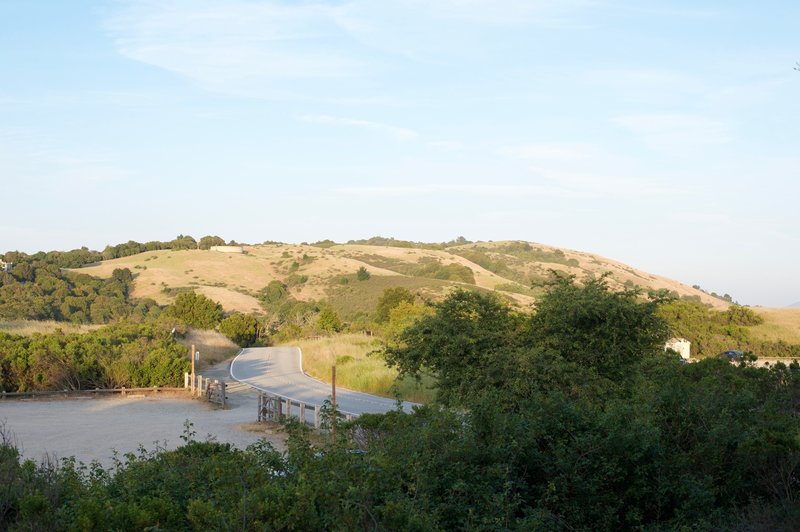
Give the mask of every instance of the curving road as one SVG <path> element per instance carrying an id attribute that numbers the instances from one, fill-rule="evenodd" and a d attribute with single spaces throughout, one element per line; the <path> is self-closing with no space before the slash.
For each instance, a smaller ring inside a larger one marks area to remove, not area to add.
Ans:
<path id="1" fill-rule="evenodd" d="M 268 348 L 244 348 L 231 363 L 230 372 L 232 378 L 257 389 L 309 404 L 320 405 L 331 396 L 331 386 L 306 375 L 302 370 L 301 349 L 294 347 L 270 347 Z M 358 415 L 365 413 L 384 413 L 396 408 L 395 400 L 349 390 L 337 387 L 337 409 L 343 412 Z M 403 402 L 403 410 L 410 412 L 415 403 Z"/>

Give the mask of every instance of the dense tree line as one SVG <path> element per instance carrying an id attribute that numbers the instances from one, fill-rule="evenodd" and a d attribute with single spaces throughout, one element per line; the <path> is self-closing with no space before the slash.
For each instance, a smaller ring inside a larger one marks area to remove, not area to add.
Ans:
<path id="1" fill-rule="evenodd" d="M 91 332 L 79 334 L 38 334 L 28 337 L 0 333 L 0 390 L 10 392 L 40 390 L 75 390 L 99 388 L 168 386 L 182 386 L 182 376 L 188 365 L 186 348 L 175 342 L 168 330 L 153 324 L 115 324 Z"/>
<path id="2" fill-rule="evenodd" d="M 78 273 L 63 270 L 55 263 L 33 259 L 16 263 L 10 273 L 0 272 L 0 319 L 9 320 L 19 319 L 67 321 L 74 323 L 95 323 L 102 324 L 126 318 L 131 318 L 140 321 L 158 314 L 159 310 L 154 301 L 146 299 L 134 303 L 128 299 L 132 288 L 133 276 L 128 269 L 115 269 L 110 279 L 101 279 Z"/>
<path id="3" fill-rule="evenodd" d="M 107 260 L 134 255 L 148 251 L 165 250 L 176 250 L 198 249 L 198 243 L 193 237 L 186 235 L 179 235 L 171 241 L 150 241 L 145 243 L 141 243 L 134 241 L 116 245 L 109 245 L 103 250 L 102 255 L 103 260 Z M 203 237 L 207 239 L 212 237 Z"/>

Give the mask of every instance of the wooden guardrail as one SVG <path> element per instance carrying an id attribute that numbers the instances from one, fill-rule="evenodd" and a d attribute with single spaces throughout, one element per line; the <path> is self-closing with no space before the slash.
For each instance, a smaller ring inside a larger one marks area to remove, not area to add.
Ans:
<path id="1" fill-rule="evenodd" d="M 163 392 L 184 392 L 186 388 L 164 387 L 134 388 L 124 388 L 104 389 L 59 390 L 53 391 L 8 392 L 0 392 L 0 400 L 5 399 L 20 398 L 53 397 L 88 396 L 92 395 L 117 394 L 124 396 L 128 394 L 156 393 Z"/>
<path id="2" fill-rule="evenodd" d="M 308 403 L 276 394 L 262 392 L 259 394 L 258 411 L 258 422 L 269 421 L 282 422 L 289 418 L 296 417 L 300 422 L 310 426 L 318 430 L 321 428 L 321 406 L 316 404 Z M 341 414 L 349 421 L 358 415 L 349 412 L 337 411 Z"/>

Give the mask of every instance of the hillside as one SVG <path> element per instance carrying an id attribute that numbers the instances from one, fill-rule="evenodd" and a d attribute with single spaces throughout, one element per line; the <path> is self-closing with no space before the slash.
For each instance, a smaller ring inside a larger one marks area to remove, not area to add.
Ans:
<path id="1" fill-rule="evenodd" d="M 579 279 L 609 273 L 612 287 L 639 286 L 645 289 L 665 289 L 683 297 L 695 298 L 718 309 L 727 308 L 726 302 L 671 279 L 645 272 L 597 255 L 538 244 L 513 241 L 455 245 L 442 249 L 351 244 L 325 246 L 281 244 L 245 246 L 243 255 L 206 250 L 171 250 L 151 251 L 106 261 L 79 269 L 84 273 L 100 277 L 109 277 L 115 268 L 128 268 L 137 275 L 132 296 L 136 298 L 151 298 L 162 304 L 168 303 L 183 290 L 195 290 L 221 303 L 226 311 L 259 312 L 258 292 L 271 281 L 277 280 L 287 285 L 291 294 L 298 300 L 326 300 L 346 318 L 373 310 L 378 298 L 386 287 L 403 286 L 426 298 L 437 300 L 456 287 L 474 286 L 479 289 L 499 291 L 520 306 L 531 306 L 542 290 L 535 286 L 545 281 L 551 269 L 574 275 Z M 362 266 L 372 275 L 368 281 L 357 281 L 355 274 Z"/>

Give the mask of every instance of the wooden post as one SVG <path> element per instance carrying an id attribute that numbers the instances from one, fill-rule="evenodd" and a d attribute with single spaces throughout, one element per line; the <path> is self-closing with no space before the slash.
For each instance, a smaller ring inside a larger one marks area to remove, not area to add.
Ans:
<path id="1" fill-rule="evenodd" d="M 194 391 L 195 385 L 195 357 L 196 349 L 195 344 L 191 344 L 191 363 L 192 385 L 192 391 Z"/>
<path id="2" fill-rule="evenodd" d="M 336 440 L 336 368 L 335 363 L 332 367 L 332 422 L 331 420 L 332 440 L 334 444 Z"/>
<path id="3" fill-rule="evenodd" d="M 305 403 L 300 402 L 300 405 L 299 410 L 300 420 L 303 425 L 307 424 L 306 423 L 305 414 Z"/>
<path id="4" fill-rule="evenodd" d="M 321 424 L 320 413 L 320 409 L 319 405 L 315 405 L 314 424 L 315 429 L 319 431 Z"/>
<path id="5" fill-rule="evenodd" d="M 223 407 L 223 409 L 226 405 L 226 384 L 224 381 L 220 381 L 219 384 L 219 388 L 221 396 L 221 403 Z"/>

